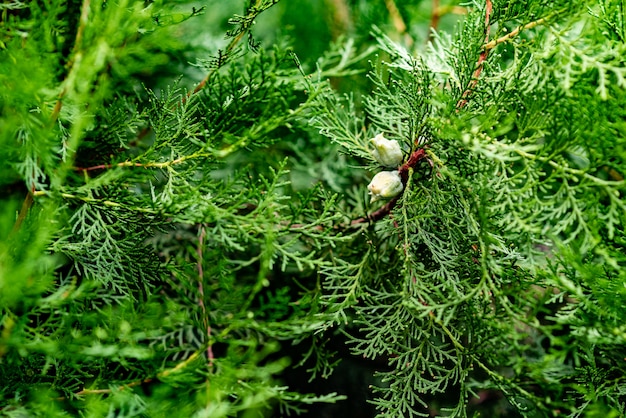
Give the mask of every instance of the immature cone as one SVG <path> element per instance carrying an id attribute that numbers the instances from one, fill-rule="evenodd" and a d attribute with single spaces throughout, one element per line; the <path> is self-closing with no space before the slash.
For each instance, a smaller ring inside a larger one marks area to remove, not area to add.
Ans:
<path id="1" fill-rule="evenodd" d="M 371 152 L 372 156 L 382 165 L 388 167 L 398 167 L 403 161 L 403 155 L 398 141 L 394 140 L 389 140 L 384 137 L 382 133 L 370 140 L 370 142 L 375 147 Z"/>
<path id="2" fill-rule="evenodd" d="M 372 203 L 378 200 L 392 198 L 402 192 L 403 186 L 399 171 L 395 170 L 396 171 L 383 171 L 375 175 L 370 183 L 367 187 L 371 196 L 372 196 L 371 201 Z"/>

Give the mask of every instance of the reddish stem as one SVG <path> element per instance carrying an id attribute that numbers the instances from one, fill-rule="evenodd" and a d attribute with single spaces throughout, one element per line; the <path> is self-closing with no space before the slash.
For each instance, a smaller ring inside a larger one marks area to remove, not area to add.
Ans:
<path id="1" fill-rule="evenodd" d="M 459 109 L 466 105 L 471 94 L 477 83 L 485 62 L 489 53 L 489 49 L 484 48 L 478 59 L 476 67 L 471 80 L 463 94 L 461 99 L 457 102 L 457 109 Z M 489 44 L 490 22 L 490 16 L 492 12 L 492 4 L 491 0 L 486 0 L 485 5 L 485 44 Z"/>
<path id="2" fill-rule="evenodd" d="M 420 148 L 412 153 L 408 160 L 398 169 L 404 186 L 406 186 L 408 179 L 408 172 L 410 168 L 416 167 L 419 162 L 426 157 L 426 153 L 424 148 Z"/>
<path id="3" fill-rule="evenodd" d="M 356 226 L 362 223 L 371 222 L 375 222 L 383 218 L 390 213 L 395 206 L 401 195 L 395 197 L 384 205 L 384 206 L 367 216 L 354 220 L 349 224 L 352 226 Z"/>

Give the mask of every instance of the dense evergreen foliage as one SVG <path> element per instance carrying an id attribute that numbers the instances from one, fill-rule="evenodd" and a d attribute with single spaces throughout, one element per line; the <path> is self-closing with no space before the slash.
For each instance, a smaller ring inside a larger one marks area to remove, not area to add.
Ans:
<path id="1" fill-rule="evenodd" d="M 14 1 L 0 3 L 0 415 L 10 417 L 49 416 L 162 416 L 217 417 L 287 416 L 310 411 L 311 416 L 594 416 L 626 416 L 626 181 L 626 42 L 625 3 L 620 0 L 479 0 L 472 3 L 346 0 L 136 1 L 132 0 Z"/>

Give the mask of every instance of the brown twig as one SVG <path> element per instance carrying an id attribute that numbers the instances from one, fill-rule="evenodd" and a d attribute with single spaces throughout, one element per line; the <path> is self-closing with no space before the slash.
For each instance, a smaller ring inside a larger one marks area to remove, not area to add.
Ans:
<path id="1" fill-rule="evenodd" d="M 447 14 L 451 14 L 462 15 L 467 14 L 467 8 L 460 6 L 439 6 L 439 0 L 433 0 L 433 3 L 431 15 L 431 20 L 429 26 L 430 30 L 427 38 L 427 42 L 432 40 L 434 32 L 438 27 L 441 17 Z"/>
<path id="2" fill-rule="evenodd" d="M 51 126 L 55 122 L 56 122 L 61 111 L 63 102 L 63 98 L 65 94 L 65 89 L 61 89 L 63 90 L 60 92 L 54 107 L 50 116 L 50 118 Z"/>
<path id="3" fill-rule="evenodd" d="M 420 148 L 412 153 L 408 160 L 399 168 L 399 172 L 405 187 L 408 180 L 408 173 L 410 168 L 415 168 L 420 161 L 426 157 L 426 152 L 424 148 Z"/>
<path id="4" fill-rule="evenodd" d="M 485 42 L 480 55 L 471 81 L 457 104 L 457 109 L 463 107 L 467 102 L 468 97 L 470 96 L 477 83 L 490 50 L 494 48 L 498 45 L 512 39 L 524 30 L 530 29 L 545 23 L 550 19 L 555 16 L 558 12 L 549 15 L 532 22 L 519 26 L 506 35 L 496 39 L 489 41 L 490 21 L 490 17 L 492 10 L 492 5 L 491 0 L 486 0 L 485 29 Z"/>
<path id="5" fill-rule="evenodd" d="M 74 167 L 74 170 L 79 171 L 92 171 L 106 169 L 110 169 L 116 167 L 141 167 L 144 165 L 140 163 L 135 163 L 128 161 L 115 164 L 103 164 L 94 166 L 86 167 Z"/>
<path id="6" fill-rule="evenodd" d="M 484 48 L 480 55 L 474 72 L 471 81 L 462 95 L 461 99 L 457 103 L 457 109 L 459 109 L 466 105 L 471 94 L 477 83 L 488 55 L 489 49 Z M 489 44 L 490 22 L 490 18 L 492 11 L 492 4 L 491 0 L 485 0 L 485 44 Z"/>
<path id="7" fill-rule="evenodd" d="M 439 0 L 433 0 L 433 4 L 431 16 L 431 20 L 429 26 L 430 30 L 427 42 L 432 40 L 433 35 L 433 31 L 437 29 L 440 21 L 441 17 L 447 14 L 465 15 L 468 11 L 466 7 L 458 6 L 439 6 Z"/>
<path id="8" fill-rule="evenodd" d="M 364 223 L 372 223 L 382 219 L 391 212 L 396 205 L 401 195 L 395 197 L 388 202 L 382 207 L 370 214 L 352 221 L 349 226 L 358 226 Z"/>
<path id="9" fill-rule="evenodd" d="M 186 98 L 183 98 L 183 102 L 190 97 L 195 94 L 202 90 L 206 85 L 210 79 L 224 64 L 217 66 L 207 73 L 207 74 L 196 86 L 192 91 L 188 92 Z M 231 40 L 226 49 L 227 53 L 231 53 L 235 48 L 244 36 L 246 32 L 242 31 Z"/>

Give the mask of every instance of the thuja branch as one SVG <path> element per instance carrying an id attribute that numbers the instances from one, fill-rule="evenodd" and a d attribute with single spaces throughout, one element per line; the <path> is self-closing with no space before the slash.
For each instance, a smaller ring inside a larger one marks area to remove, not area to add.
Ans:
<path id="1" fill-rule="evenodd" d="M 207 84 L 213 75 L 221 68 L 226 64 L 228 55 L 232 52 L 239 43 L 244 36 L 245 32 L 241 32 L 231 40 L 229 44 L 226 49 L 227 53 L 223 54 L 221 51 L 219 52 L 218 65 L 206 74 L 206 75 L 196 86 L 193 90 L 188 93 L 186 98 L 183 99 L 183 101 L 202 90 Z"/>
<path id="2" fill-rule="evenodd" d="M 119 386 L 114 389 L 84 389 L 80 391 L 73 393 L 73 397 L 78 397 L 86 395 L 104 394 L 108 394 L 114 391 L 121 391 L 125 389 L 135 387 L 144 384 L 149 383 L 154 380 L 150 378 L 139 381 L 131 382 L 127 384 Z M 68 399 L 67 397 L 59 397 L 54 400 L 61 401 Z"/>
<path id="3" fill-rule="evenodd" d="M 490 17 L 492 10 L 492 4 L 490 0 L 486 0 L 485 15 L 485 30 L 486 34 L 483 49 L 479 57 L 471 82 L 464 92 L 461 98 L 457 104 L 457 108 L 461 108 L 467 103 L 467 99 L 476 85 L 490 50 L 500 44 L 508 41 L 520 34 L 523 30 L 527 30 L 546 23 L 550 19 L 559 14 L 559 12 L 556 12 L 532 22 L 519 26 L 506 35 L 496 39 L 489 41 L 490 21 Z"/>
<path id="4" fill-rule="evenodd" d="M 512 388 L 516 390 L 526 398 L 531 399 L 536 402 L 536 406 L 545 407 L 543 402 L 538 398 L 529 392 L 519 385 L 497 373 L 492 370 L 480 360 L 476 355 L 471 356 L 474 363 L 477 365 L 489 375 L 500 388 L 505 395 L 508 393 L 507 386 Z"/>
<path id="5" fill-rule="evenodd" d="M 517 384 L 505 378 L 499 374 L 494 372 L 481 361 L 476 355 L 472 355 L 471 357 L 474 363 L 487 373 L 498 385 L 502 389 L 504 393 L 507 393 L 506 386 L 512 387 L 528 399 L 534 399 L 539 401 L 535 396 Z M 456 349 L 460 353 L 465 353 L 466 349 L 458 340 L 443 322 L 435 317 L 434 313 L 429 311 L 429 316 L 442 330 L 448 337 Z"/>
<path id="6" fill-rule="evenodd" d="M 532 394 L 519 385 L 504 377 L 499 374 L 494 372 L 484 363 L 476 355 L 472 355 L 471 358 L 475 364 L 479 366 L 483 370 L 492 378 L 505 394 L 507 393 L 507 386 L 512 387 L 528 399 L 533 399 L 543 406 L 543 403 Z M 467 350 L 444 323 L 436 317 L 432 311 L 430 311 L 429 316 L 442 330 L 448 337 L 459 354 L 467 352 Z"/>

